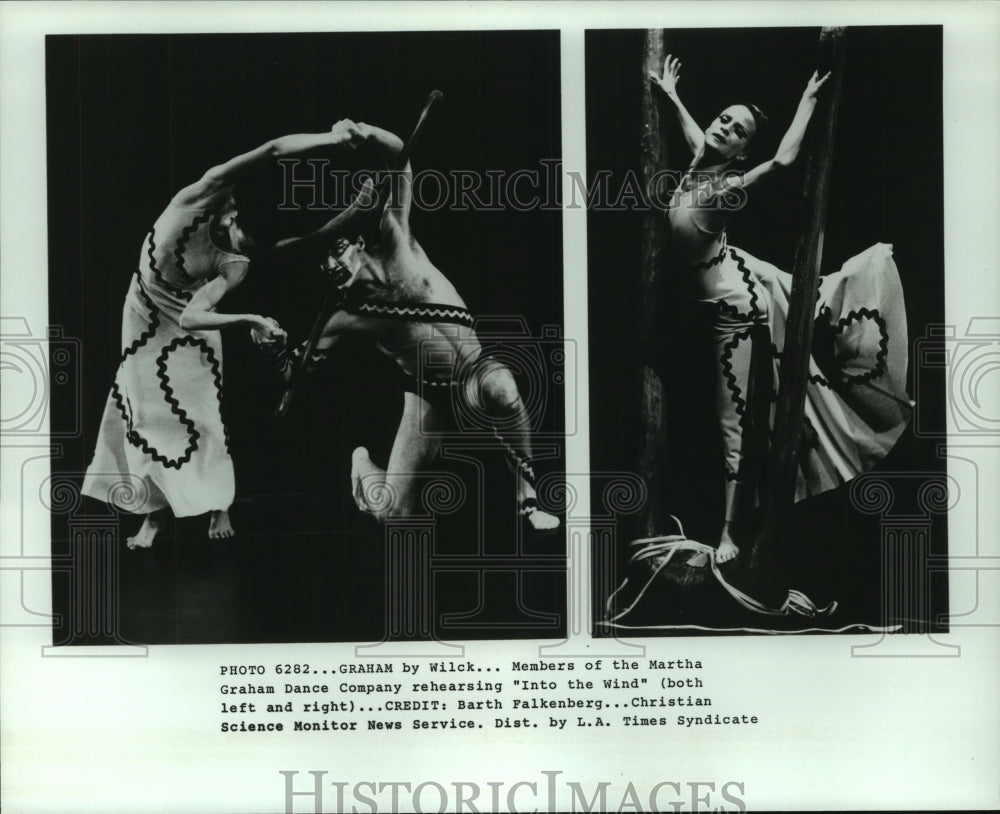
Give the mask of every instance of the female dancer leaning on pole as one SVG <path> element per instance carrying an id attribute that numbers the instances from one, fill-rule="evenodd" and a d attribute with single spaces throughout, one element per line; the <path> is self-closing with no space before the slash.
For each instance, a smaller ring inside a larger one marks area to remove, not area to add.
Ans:
<path id="1" fill-rule="evenodd" d="M 777 382 L 792 276 L 727 242 L 726 218 L 747 203 L 746 190 L 795 162 L 826 77 L 814 73 L 807 83 L 791 123 L 773 157 L 743 172 L 751 147 L 766 119 L 755 105 L 735 104 L 725 108 L 703 132 L 677 96 L 681 60 L 667 55 L 662 76 L 650 76 L 673 106 L 694 158 L 670 200 L 668 215 L 675 266 L 692 298 L 704 308 L 712 330 L 716 368 L 716 405 L 723 443 L 725 478 L 725 509 L 715 561 L 724 562 L 736 556 L 747 532 L 746 515 L 751 503 L 744 440 L 749 408 L 747 401 L 753 326 L 764 323 L 770 328 L 773 371 Z M 805 410 L 805 443 L 799 452 L 796 500 L 831 489 L 869 469 L 893 447 L 910 417 L 910 403 L 906 393 L 907 341 L 903 295 L 890 244 L 875 244 L 821 280 L 816 315 L 831 346 L 821 348 L 814 342 Z M 820 368 L 814 357 L 832 361 Z"/>

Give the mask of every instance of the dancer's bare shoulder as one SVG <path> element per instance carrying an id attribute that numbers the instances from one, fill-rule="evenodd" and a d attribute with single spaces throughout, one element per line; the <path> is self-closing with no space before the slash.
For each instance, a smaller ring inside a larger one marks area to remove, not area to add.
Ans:
<path id="1" fill-rule="evenodd" d="M 466 304 L 454 286 L 444 273 L 432 262 L 423 249 L 415 240 L 410 240 L 395 247 L 391 253 L 386 255 L 383 260 L 386 286 L 386 298 L 396 302 L 417 302 L 434 303 L 465 308 Z"/>

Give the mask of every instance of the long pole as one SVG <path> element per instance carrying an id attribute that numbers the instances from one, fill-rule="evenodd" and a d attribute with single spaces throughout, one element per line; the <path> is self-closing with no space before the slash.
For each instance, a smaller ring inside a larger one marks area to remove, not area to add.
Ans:
<path id="1" fill-rule="evenodd" d="M 657 278 L 666 244 L 665 221 L 662 212 L 655 210 L 642 214 L 638 295 L 641 347 L 639 378 L 639 407 L 636 419 L 641 435 L 638 441 L 637 473 L 647 482 L 650 497 L 640 517 L 636 536 L 645 537 L 660 533 L 658 510 L 663 501 L 659 499 L 662 476 L 665 439 L 663 386 L 653 354 L 657 345 L 654 338 L 657 300 Z M 645 182 L 668 164 L 665 141 L 661 135 L 660 110 L 648 77 L 651 72 L 660 74 L 665 56 L 664 32 L 661 28 L 646 31 L 639 81 L 641 85 L 641 107 L 640 162 Z"/>
<path id="2" fill-rule="evenodd" d="M 772 562 L 776 541 L 780 538 L 783 519 L 794 502 L 813 330 L 814 313 L 817 299 L 834 139 L 845 58 L 843 28 L 824 28 L 820 34 L 818 68 L 821 75 L 828 70 L 834 71 L 827 92 L 821 95 L 813 123 L 807 154 L 802 200 L 804 227 L 796 247 L 785 339 L 780 366 L 780 381 L 768 470 L 769 475 L 765 498 L 765 516 L 763 532 L 756 540 L 749 559 L 749 569 L 763 578 L 773 574 Z"/>

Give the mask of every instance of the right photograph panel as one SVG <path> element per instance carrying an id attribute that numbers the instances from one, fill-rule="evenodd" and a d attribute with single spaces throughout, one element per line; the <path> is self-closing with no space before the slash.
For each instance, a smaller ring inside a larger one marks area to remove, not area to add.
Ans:
<path id="1" fill-rule="evenodd" d="M 591 468 L 593 472 L 595 631 L 600 635 L 702 635 L 719 633 L 926 632 L 947 630 L 946 516 L 950 494 L 945 462 L 945 381 L 950 333 L 944 325 L 942 46 L 940 26 L 611 30 L 586 33 Z M 612 484 L 629 483 L 627 500 Z"/>

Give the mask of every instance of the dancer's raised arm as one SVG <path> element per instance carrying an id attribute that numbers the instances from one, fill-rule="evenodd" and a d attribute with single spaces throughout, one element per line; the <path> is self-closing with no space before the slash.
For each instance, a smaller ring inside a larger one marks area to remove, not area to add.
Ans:
<path id="1" fill-rule="evenodd" d="M 680 99 L 677 90 L 677 85 L 679 80 L 681 61 L 668 54 L 665 60 L 662 75 L 658 77 L 654 71 L 648 75 L 674 105 L 685 139 L 693 153 L 698 154 L 703 150 L 705 140 L 704 132 L 688 111 Z"/>
<path id="2" fill-rule="evenodd" d="M 762 163 L 742 176 L 741 184 L 745 187 L 759 180 L 775 170 L 791 166 L 797 159 L 808 126 L 816 106 L 818 92 L 830 76 L 829 72 L 820 78 L 818 72 L 814 72 L 808 82 L 791 123 L 780 143 L 773 159 Z"/>
<path id="3" fill-rule="evenodd" d="M 179 205 L 193 206 L 226 191 L 243 176 L 266 165 L 271 160 L 298 156 L 319 149 L 334 147 L 349 142 L 353 136 L 348 131 L 334 127 L 330 132 L 315 134 L 295 134 L 279 137 L 207 170 L 199 180 L 180 190 L 174 198 L 174 202 Z"/>
<path id="4" fill-rule="evenodd" d="M 358 194 L 348 207 L 317 229 L 304 235 L 281 240 L 274 247 L 272 255 L 286 261 L 292 256 L 317 249 L 330 247 L 331 242 L 345 236 L 347 232 L 357 229 L 357 218 L 366 212 L 379 210 L 382 206 L 377 196 L 386 194 L 390 197 L 386 209 L 396 214 L 396 220 L 403 229 L 407 229 L 411 200 L 412 174 L 411 166 L 409 162 L 400 170 L 391 169 L 386 192 L 382 183 L 377 187 L 370 179 L 366 180 Z M 371 145 L 380 153 L 388 167 L 392 167 L 393 161 L 402 151 L 404 144 L 399 137 L 381 128 L 345 119 L 336 123 L 331 132 L 343 133 L 345 143 L 355 149 L 364 145 Z M 352 239 L 357 234 L 349 234 Z"/>
<path id="5" fill-rule="evenodd" d="M 394 168 L 396 157 L 403 151 L 404 143 L 400 137 L 384 129 L 371 125 L 359 124 L 365 137 L 380 153 L 393 174 L 390 183 L 388 208 L 396 213 L 404 227 L 408 224 L 408 220 L 411 202 L 412 168 L 408 161 L 403 168 Z"/>

